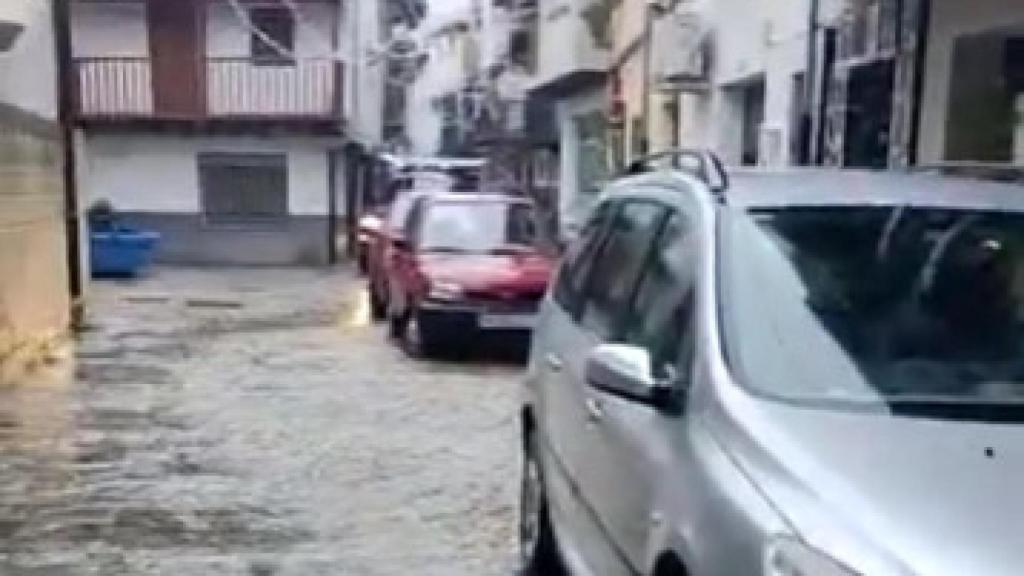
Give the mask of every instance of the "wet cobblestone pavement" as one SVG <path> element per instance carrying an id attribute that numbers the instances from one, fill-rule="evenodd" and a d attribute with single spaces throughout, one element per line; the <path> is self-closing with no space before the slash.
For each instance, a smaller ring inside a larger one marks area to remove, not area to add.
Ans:
<path id="1" fill-rule="evenodd" d="M 347 273 L 300 270 L 209 270 L 161 269 L 145 282 L 95 284 L 90 296 L 91 324 L 68 357 L 29 381 L 0 390 L 0 576 L 76 575 L 368 575 L 509 576 L 514 573 L 516 488 L 518 475 L 516 410 L 520 367 L 513 363 L 473 360 L 451 364 L 411 360 L 384 340 L 382 327 L 367 326 L 360 282 Z"/>

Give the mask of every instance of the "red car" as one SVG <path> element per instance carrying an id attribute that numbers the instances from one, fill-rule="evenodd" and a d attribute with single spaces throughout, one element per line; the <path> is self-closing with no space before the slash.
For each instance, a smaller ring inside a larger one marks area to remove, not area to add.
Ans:
<path id="1" fill-rule="evenodd" d="M 390 293 L 387 275 L 388 263 L 394 254 L 396 242 L 400 242 L 405 237 L 409 218 L 417 204 L 428 196 L 440 192 L 424 190 L 407 191 L 398 197 L 382 216 L 375 219 L 372 226 L 361 226 L 360 234 L 365 236 L 365 270 L 368 280 L 368 289 L 372 315 L 375 320 L 382 320 L 386 318 Z"/>
<path id="2" fill-rule="evenodd" d="M 409 216 L 404 236 L 394 243 L 395 248 L 387 262 L 387 283 L 390 289 L 388 312 L 392 336 L 404 340 L 414 329 L 417 343 L 424 354 L 431 355 L 446 351 L 466 342 L 481 331 L 511 331 L 528 333 L 532 328 L 554 266 L 554 259 L 538 248 L 535 210 L 532 203 L 524 199 L 497 195 L 444 194 L 424 197 L 415 202 Z"/>

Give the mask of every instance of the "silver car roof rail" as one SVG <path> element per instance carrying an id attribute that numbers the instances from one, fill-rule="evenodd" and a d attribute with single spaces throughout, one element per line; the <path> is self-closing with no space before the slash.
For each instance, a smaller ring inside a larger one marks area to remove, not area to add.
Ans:
<path id="1" fill-rule="evenodd" d="M 726 192 L 729 186 L 729 178 L 722 162 L 714 152 L 706 149 L 698 149 L 681 148 L 657 152 L 640 157 L 630 162 L 623 175 L 637 175 L 662 170 L 679 170 L 697 178 L 707 185 L 719 201 L 724 201 Z"/>

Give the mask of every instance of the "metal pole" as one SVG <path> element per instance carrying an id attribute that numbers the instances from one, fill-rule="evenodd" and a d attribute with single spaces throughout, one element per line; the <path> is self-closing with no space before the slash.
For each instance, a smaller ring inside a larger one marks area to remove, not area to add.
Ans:
<path id="1" fill-rule="evenodd" d="M 80 208 L 77 181 L 77 162 L 75 140 L 74 121 L 77 98 L 77 84 L 72 58 L 71 41 L 70 0 L 55 0 L 52 5 L 53 26 L 55 34 L 55 49 L 57 58 L 58 120 L 64 161 L 63 170 L 64 204 L 66 244 L 66 255 L 68 271 L 68 286 L 72 301 L 72 319 L 75 324 L 81 323 L 83 312 L 84 279 L 81 263 L 82 249 L 80 240 L 81 222 L 79 215 Z"/>
<path id="2" fill-rule="evenodd" d="M 652 93 L 651 86 L 651 65 L 654 9 L 653 0 L 648 0 L 644 5 L 644 37 L 642 71 L 643 88 L 642 93 L 643 97 L 641 114 L 643 131 L 640 151 L 634 151 L 634 156 L 641 156 L 650 153 L 650 133 L 651 105 L 650 101 Z"/>
<path id="3" fill-rule="evenodd" d="M 827 78 L 819 77 L 818 70 L 818 36 L 820 9 L 820 0 L 810 0 L 808 24 L 807 67 L 805 75 L 805 90 L 802 117 L 802 121 L 804 133 L 805 160 L 807 164 L 813 164 L 813 158 L 817 155 L 816 146 L 816 132 L 822 129 L 823 118 L 814 119 L 815 102 L 819 98 L 824 98 Z"/>

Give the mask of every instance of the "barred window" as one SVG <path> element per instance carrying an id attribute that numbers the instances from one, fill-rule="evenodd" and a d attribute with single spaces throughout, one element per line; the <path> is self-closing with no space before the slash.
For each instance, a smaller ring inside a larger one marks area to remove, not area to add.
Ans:
<path id="1" fill-rule="evenodd" d="M 217 154 L 200 154 L 198 161 L 201 193 L 201 205 L 205 220 L 208 224 L 261 224 L 274 223 L 284 219 L 288 215 L 287 170 L 287 157 L 283 154 Z"/>

